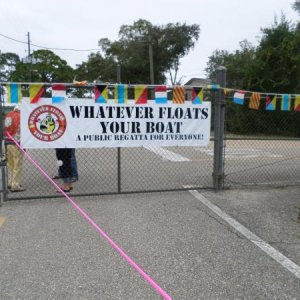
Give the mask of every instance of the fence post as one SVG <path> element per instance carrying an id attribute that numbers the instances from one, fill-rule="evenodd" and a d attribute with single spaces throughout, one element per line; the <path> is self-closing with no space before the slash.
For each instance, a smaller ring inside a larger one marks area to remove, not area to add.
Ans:
<path id="1" fill-rule="evenodd" d="M 0 206 L 2 206 L 2 203 L 7 200 L 7 196 L 6 177 L 6 158 L 4 146 L 4 139 L 3 141 L 4 133 L 3 127 L 4 125 L 4 105 L 3 88 L 1 84 L 0 86 L 0 117 L 1 115 L 0 122 Z"/>
<path id="2" fill-rule="evenodd" d="M 118 184 L 118 193 L 121 193 L 121 149 L 119 146 L 117 149 L 117 174 L 118 180 L 117 178 Z M 117 64 L 117 83 L 120 84 L 121 82 L 121 66 L 119 62 Z"/>
<path id="3" fill-rule="evenodd" d="M 224 140 L 225 106 L 225 98 L 223 89 L 218 89 L 216 93 L 215 102 L 214 131 L 214 163 L 213 180 L 213 184 L 215 191 L 219 191 L 219 190 L 223 189 L 224 177 Z M 217 84 L 221 87 L 226 88 L 226 67 L 221 66 L 216 69 L 216 78 Z"/>

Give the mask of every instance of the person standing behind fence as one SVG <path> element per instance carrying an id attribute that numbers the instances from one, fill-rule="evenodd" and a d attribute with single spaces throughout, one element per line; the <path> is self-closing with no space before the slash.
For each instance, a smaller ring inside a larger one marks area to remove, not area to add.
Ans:
<path id="1" fill-rule="evenodd" d="M 14 109 L 14 110 L 9 112 L 6 116 L 4 122 L 4 135 L 6 146 L 7 163 L 8 175 L 8 187 L 11 192 L 21 192 L 25 190 L 25 189 L 21 187 L 21 178 L 23 166 L 23 155 L 22 153 L 8 135 L 9 133 L 13 139 L 20 143 L 20 109 L 18 104 Z"/>
<path id="2" fill-rule="evenodd" d="M 69 192 L 73 189 L 72 184 L 73 180 L 72 175 L 72 167 L 71 163 L 72 153 L 72 149 L 68 148 L 57 148 L 56 150 L 56 154 L 57 160 L 61 163 L 60 168 L 61 176 L 62 178 L 64 183 L 62 187 L 61 187 L 64 192 Z"/>
<path id="3" fill-rule="evenodd" d="M 75 152 L 75 148 L 72 148 L 71 151 L 71 163 L 72 177 L 72 181 L 74 182 L 78 181 L 79 178 L 78 171 L 76 156 Z M 62 177 L 61 166 L 59 166 L 58 171 L 58 175 L 53 176 L 52 179 L 61 179 Z"/>

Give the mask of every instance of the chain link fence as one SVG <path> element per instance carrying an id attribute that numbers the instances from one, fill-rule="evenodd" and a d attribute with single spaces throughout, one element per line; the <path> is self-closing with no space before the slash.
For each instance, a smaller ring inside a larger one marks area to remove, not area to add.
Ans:
<path id="1" fill-rule="evenodd" d="M 214 189 L 271 185 L 276 187 L 286 185 L 300 185 L 300 113 L 291 111 L 283 112 L 279 111 L 266 111 L 262 109 L 253 110 L 249 109 L 247 99 L 245 105 L 238 105 L 232 102 L 232 96 L 225 97 L 219 92 L 205 91 L 205 101 L 212 101 L 212 120 L 211 141 L 207 147 L 151 147 L 129 148 L 108 148 L 76 149 L 76 157 L 79 179 L 73 184 L 72 197 L 105 194 L 179 190 L 190 189 Z M 33 166 L 31 162 L 25 159 L 23 167 L 22 180 L 22 186 L 27 190 L 17 193 L 8 192 L 5 182 L 7 176 L 6 172 L 1 172 L 1 188 L 5 191 L 5 200 L 36 199 L 54 197 L 61 197 L 54 186 Z M 58 176 L 58 168 L 56 154 L 54 149 L 30 149 L 26 151 L 45 171 L 51 177 Z M 1 106 L 2 121 L 8 108 Z M 58 184 L 62 184 L 62 179 L 54 179 Z M 222 114 L 225 114 L 225 122 L 222 121 Z M 1 160 L 1 165 L 5 166 L 5 160 Z M 223 86 L 224 78 L 219 83 Z"/>
<path id="2" fill-rule="evenodd" d="M 76 157 L 78 169 L 79 179 L 73 186 L 72 196 L 97 195 L 101 194 L 156 191 L 173 190 L 180 190 L 191 187 L 196 188 L 212 188 L 212 176 L 213 156 L 207 152 L 203 152 L 200 148 L 188 147 L 176 147 L 164 148 L 154 147 L 152 148 L 120 148 L 119 150 L 115 148 L 107 149 L 76 149 Z M 41 173 L 25 158 L 23 168 L 22 185 L 26 190 L 20 193 L 8 193 L 8 200 L 19 199 L 25 199 L 61 196 Z M 52 177 L 58 174 L 57 160 L 54 149 L 31 149 L 26 152 Z M 207 148 L 213 154 L 213 143 Z M 56 183 L 62 184 L 62 179 L 55 179 Z"/>
<path id="3" fill-rule="evenodd" d="M 214 142 L 212 138 L 204 152 L 202 147 L 159 147 L 155 146 L 143 147 L 117 148 L 77 148 L 75 152 L 78 172 L 78 180 L 73 184 L 72 197 L 120 193 L 124 193 L 181 190 L 192 188 L 202 189 L 213 188 L 213 164 Z M 56 191 L 56 187 L 51 184 L 29 160 L 24 157 L 22 175 L 22 186 L 25 190 L 21 192 L 12 192 L 7 189 L 7 171 L 5 176 L 6 188 L 6 199 L 10 200 L 50 198 L 61 197 L 60 193 Z M 26 153 L 40 165 L 43 170 L 59 185 L 63 185 L 62 179 L 53 179 L 59 173 L 55 149 L 27 149 Z M 86 88 L 80 90 L 72 89 L 72 95 L 91 97 Z M 205 101 L 214 101 L 214 93 L 205 90 Z M 13 107 L 3 107 L 2 121 L 7 112 Z M 186 90 L 186 97 L 190 99 L 190 91 Z M 172 98 L 171 93 L 167 98 Z"/>
<path id="4" fill-rule="evenodd" d="M 288 111 L 281 111 L 279 99 L 278 99 L 275 111 L 265 111 L 265 99 L 262 99 L 260 106 L 255 110 L 249 108 L 249 98 L 246 93 L 245 102 L 243 105 L 238 105 L 232 102 L 232 97 L 228 96 L 226 100 L 225 147 L 225 170 L 224 187 L 259 186 L 271 186 L 300 185 L 300 113 L 292 110 Z"/>

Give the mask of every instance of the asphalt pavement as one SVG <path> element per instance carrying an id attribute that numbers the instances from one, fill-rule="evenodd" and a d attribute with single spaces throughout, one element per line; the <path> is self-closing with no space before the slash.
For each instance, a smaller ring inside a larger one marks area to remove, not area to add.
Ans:
<path id="1" fill-rule="evenodd" d="M 99 227 L 167 294 L 173 299 L 300 299 L 300 224 L 298 220 L 300 205 L 300 186 L 279 188 L 239 189 L 226 190 L 218 193 L 208 190 L 97 196 L 98 197 L 74 197 L 74 200 Z M 159 293 L 94 227 L 65 198 L 53 199 L 9 201 L 4 203 L 0 210 L 0 299 L 129 299 L 163 299 Z"/>

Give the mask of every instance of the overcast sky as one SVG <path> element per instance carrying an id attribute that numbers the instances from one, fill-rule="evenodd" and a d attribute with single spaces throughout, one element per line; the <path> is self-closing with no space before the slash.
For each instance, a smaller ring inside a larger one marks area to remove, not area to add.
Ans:
<path id="1" fill-rule="evenodd" d="M 117 40 L 120 26 L 125 24 L 130 25 L 135 21 L 141 18 L 145 19 L 156 25 L 160 25 L 177 22 L 191 24 L 199 24 L 201 29 L 200 36 L 195 48 L 182 60 L 179 74 L 183 79 L 183 83 L 194 77 L 204 77 L 206 64 L 210 55 L 217 49 L 232 51 L 239 48 L 239 42 L 246 39 L 256 45 L 261 35 L 260 28 L 272 26 L 275 16 L 280 17 L 283 12 L 289 20 L 295 22 L 299 17 L 291 6 L 294 0 L 159 0 L 146 1 L 140 0 L 87 0 L 83 1 L 59 0 L 42 1 L 34 0 L 0 0 L 1 5 L 0 26 L 0 34 L 22 41 L 27 42 L 27 34 L 29 31 L 32 44 L 55 48 L 90 49 L 98 49 L 98 39 L 107 37 L 111 40 Z M 5 52 L 14 52 L 24 58 L 27 54 L 27 45 L 13 41 L 0 36 L 0 51 Z M 72 67 L 86 60 L 89 52 L 59 51 L 53 50 L 57 55 L 66 60 Z M 39 49 L 32 45 L 31 51 Z"/>

